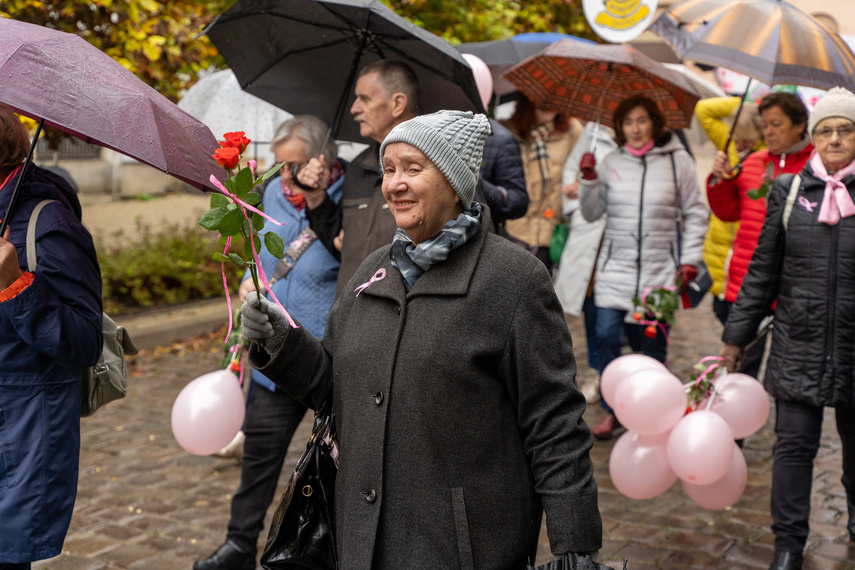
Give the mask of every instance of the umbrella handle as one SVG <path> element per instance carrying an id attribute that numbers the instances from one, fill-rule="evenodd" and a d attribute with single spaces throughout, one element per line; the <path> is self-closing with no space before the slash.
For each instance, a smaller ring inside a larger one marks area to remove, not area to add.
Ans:
<path id="1" fill-rule="evenodd" d="M 38 125 L 32 142 L 24 163 L 20 176 L 19 176 L 14 189 L 11 195 L 9 203 L 5 214 L 0 224 L 0 237 L 4 234 L 12 213 L 29 164 L 31 164 L 33 155 L 44 123 L 44 118 L 41 118 Z"/>
<path id="2" fill-rule="evenodd" d="M 729 146 L 733 139 L 733 134 L 740 116 L 742 110 L 749 90 L 752 79 L 750 76 L 746 85 L 746 88 L 742 96 L 730 129 L 727 140 L 722 150 L 727 154 Z"/>

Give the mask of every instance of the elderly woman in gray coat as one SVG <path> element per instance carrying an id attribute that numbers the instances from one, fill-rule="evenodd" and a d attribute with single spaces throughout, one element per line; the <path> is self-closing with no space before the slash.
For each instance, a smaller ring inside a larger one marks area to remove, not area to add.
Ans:
<path id="1" fill-rule="evenodd" d="M 399 227 L 392 243 L 367 257 L 332 309 L 321 341 L 299 328 L 292 328 L 277 307 L 252 296 L 242 309 L 245 334 L 252 340 L 251 363 L 297 399 L 315 410 L 331 397 L 341 455 L 334 502 L 340 568 L 521 569 L 535 557 L 543 509 L 553 553 L 594 554 L 601 546 L 602 526 L 589 451 L 593 440 L 581 416 L 586 404 L 575 383 L 576 366 L 568 329 L 545 267 L 533 255 L 488 232 L 489 210 L 472 201 L 488 125 L 484 116 L 450 110 L 411 119 L 392 130 L 380 148 L 384 195 Z"/>

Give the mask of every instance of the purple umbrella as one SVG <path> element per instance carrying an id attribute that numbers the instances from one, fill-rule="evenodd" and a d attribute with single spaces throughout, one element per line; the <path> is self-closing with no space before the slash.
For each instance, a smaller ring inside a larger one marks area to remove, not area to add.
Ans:
<path id="1" fill-rule="evenodd" d="M 78 36 L 27 23 L 0 18 L 0 101 L 22 114 L 63 131 L 87 142 L 115 150 L 149 165 L 202 190 L 214 190 L 209 178 L 212 173 L 224 180 L 224 172 L 211 157 L 217 146 L 217 139 L 206 126 L 160 94 L 107 55 Z"/>

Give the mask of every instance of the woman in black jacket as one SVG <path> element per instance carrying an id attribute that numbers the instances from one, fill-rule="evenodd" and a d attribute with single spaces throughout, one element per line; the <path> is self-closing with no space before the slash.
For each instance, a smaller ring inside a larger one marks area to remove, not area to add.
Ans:
<path id="1" fill-rule="evenodd" d="M 855 161 L 855 94 L 836 87 L 817 103 L 809 122 L 809 132 L 817 150 L 795 180 L 792 174 L 777 178 L 769 195 L 766 219 L 744 283 L 724 329 L 722 354 L 730 371 L 735 370 L 744 356 L 743 347 L 753 340 L 757 327 L 776 301 L 774 330 L 764 383 L 768 392 L 776 399 L 776 441 L 773 468 L 771 511 L 775 537 L 775 558 L 769 570 L 802 569 L 802 554 L 808 535 L 813 462 L 819 448 L 824 406 L 835 407 L 838 432 L 843 443 L 843 484 L 847 494 L 849 539 L 855 541 L 855 337 Z"/>

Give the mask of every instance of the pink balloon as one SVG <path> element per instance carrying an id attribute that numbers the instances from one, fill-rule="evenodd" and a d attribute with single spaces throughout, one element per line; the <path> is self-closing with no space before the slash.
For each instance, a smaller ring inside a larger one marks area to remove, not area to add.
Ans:
<path id="1" fill-rule="evenodd" d="M 708 485 L 722 478 L 730 467 L 734 448 L 733 434 L 724 419 L 716 413 L 701 409 L 684 416 L 670 432 L 667 447 L 668 456 L 671 467 L 680 479 L 695 485 Z"/>
<path id="2" fill-rule="evenodd" d="M 768 418 L 770 411 L 770 403 L 769 396 L 759 381 L 745 374 L 737 373 L 723 375 L 716 383 L 717 392 L 712 398 L 712 404 L 708 409 L 718 414 L 727 422 L 735 438 L 739 439 L 747 437 L 755 433 L 762 428 Z"/>
<path id="3" fill-rule="evenodd" d="M 493 79 L 489 68 L 483 60 L 472 54 L 464 53 L 462 55 L 472 69 L 473 74 L 484 108 L 487 108 L 491 99 L 493 90 Z"/>
<path id="4" fill-rule="evenodd" d="M 695 485 L 682 481 L 682 485 L 687 495 L 699 505 L 708 509 L 722 509 L 735 503 L 743 493 L 747 482 L 747 465 L 743 453 L 734 442 L 734 448 L 733 457 L 729 469 L 722 478 L 708 485 Z"/>
<path id="5" fill-rule="evenodd" d="M 665 366 L 653 358 L 645 355 L 637 354 L 628 354 L 619 357 L 614 360 L 605 367 L 601 376 L 600 388 L 603 398 L 610 406 L 615 400 L 615 393 L 618 385 L 632 373 L 641 370 L 668 370 Z"/>
<path id="6" fill-rule="evenodd" d="M 210 455 L 220 450 L 233 439 L 242 426 L 245 413 L 245 406 L 242 392 L 236 374 L 226 369 L 205 374 L 188 383 L 180 392 L 173 405 L 171 415 L 171 424 L 173 435 L 181 447 L 190 453 L 198 455 Z"/>
<path id="7" fill-rule="evenodd" d="M 678 478 L 670 467 L 667 456 L 667 448 L 668 434 L 661 434 L 653 436 L 645 436 L 628 430 L 615 443 L 611 452 L 609 462 L 609 474 L 617 490 L 625 496 L 635 499 L 649 499 L 666 491 Z"/>
<path id="8" fill-rule="evenodd" d="M 688 396 L 682 384 L 678 378 L 665 369 L 646 369 L 634 372 L 621 382 L 615 393 L 614 400 L 611 405 L 618 420 L 630 430 L 643 435 L 653 435 L 670 431 L 685 414 L 688 402 Z"/>

